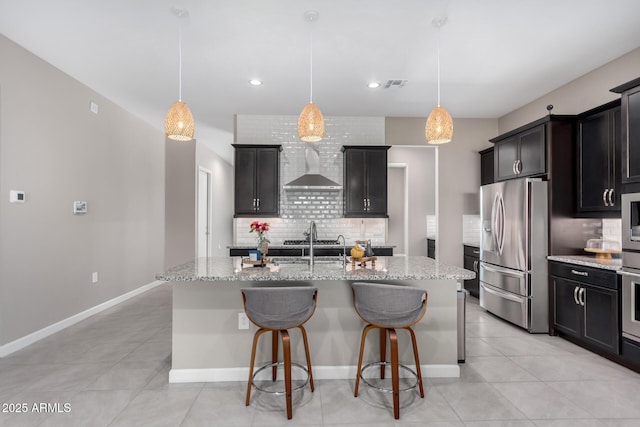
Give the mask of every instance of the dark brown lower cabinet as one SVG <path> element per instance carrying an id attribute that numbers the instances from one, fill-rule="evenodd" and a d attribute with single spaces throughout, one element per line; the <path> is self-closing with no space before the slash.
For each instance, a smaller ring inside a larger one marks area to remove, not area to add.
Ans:
<path id="1" fill-rule="evenodd" d="M 465 269 L 473 271 L 476 273 L 476 278 L 464 281 L 464 287 L 473 297 L 479 298 L 479 248 L 474 246 L 464 245 L 464 256 L 463 265 Z"/>
<path id="2" fill-rule="evenodd" d="M 553 327 L 559 333 L 575 338 L 579 344 L 593 350 L 597 350 L 616 355 L 620 354 L 620 336 L 619 297 L 620 283 L 618 275 L 613 271 L 551 261 L 549 265 L 551 286 L 553 297 Z"/>

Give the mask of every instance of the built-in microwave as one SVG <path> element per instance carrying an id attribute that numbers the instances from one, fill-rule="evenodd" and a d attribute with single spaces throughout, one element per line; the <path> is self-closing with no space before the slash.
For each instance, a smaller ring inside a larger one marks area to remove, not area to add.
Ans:
<path id="1" fill-rule="evenodd" d="M 622 194 L 622 250 L 640 251 L 640 193 Z M 634 266 L 634 268 L 640 268 L 640 264 L 639 266 Z"/>

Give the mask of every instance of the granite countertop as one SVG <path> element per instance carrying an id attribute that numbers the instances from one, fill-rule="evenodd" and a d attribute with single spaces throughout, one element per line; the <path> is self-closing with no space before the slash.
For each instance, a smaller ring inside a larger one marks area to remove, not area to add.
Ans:
<path id="1" fill-rule="evenodd" d="M 604 259 L 597 259 L 593 256 L 583 255 L 553 255 L 546 258 L 552 261 L 557 261 L 571 264 L 582 265 L 590 267 L 598 268 L 616 271 L 622 267 L 622 263 L 620 258 Z"/>
<path id="2" fill-rule="evenodd" d="M 309 248 L 309 244 L 295 245 L 269 244 L 269 249 L 292 249 Z M 344 246 L 340 244 L 337 245 L 333 244 L 315 244 L 313 249 L 323 249 L 321 248 L 333 249 L 335 248 L 342 249 Z M 226 247 L 229 249 L 256 249 L 256 244 L 252 245 L 232 245 Z M 395 245 L 377 245 L 371 244 L 372 249 L 379 248 L 395 248 Z M 352 245 L 346 245 L 347 249 L 351 249 Z"/>
<path id="3" fill-rule="evenodd" d="M 349 261 L 344 269 L 341 261 L 324 262 L 323 257 L 316 257 L 316 264 L 312 267 L 306 264 L 281 264 L 269 263 L 264 267 L 255 267 L 248 265 L 243 265 L 239 257 L 219 257 L 201 258 L 175 267 L 165 272 L 156 275 L 156 279 L 164 281 L 283 281 L 310 280 L 448 280 L 466 280 L 475 278 L 475 273 L 459 267 L 442 265 L 430 258 L 421 256 L 395 257 L 391 256 L 387 257 L 382 256 L 377 258 L 375 268 L 368 262 L 366 267 L 360 267 L 357 263 L 354 268 Z"/>
<path id="4" fill-rule="evenodd" d="M 478 241 L 463 241 L 463 245 L 475 247 L 479 248 L 480 246 L 480 242 Z"/>

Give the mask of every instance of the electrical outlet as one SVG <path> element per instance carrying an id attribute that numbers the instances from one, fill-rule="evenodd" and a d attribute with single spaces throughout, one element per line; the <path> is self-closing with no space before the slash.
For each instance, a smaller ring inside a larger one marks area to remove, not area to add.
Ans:
<path id="1" fill-rule="evenodd" d="M 94 283 L 94 284 L 98 282 L 98 272 L 93 272 L 92 275 L 92 283 Z"/>
<path id="2" fill-rule="evenodd" d="M 240 330 L 244 330 L 249 329 L 249 321 L 245 313 L 238 313 L 238 329 Z"/>

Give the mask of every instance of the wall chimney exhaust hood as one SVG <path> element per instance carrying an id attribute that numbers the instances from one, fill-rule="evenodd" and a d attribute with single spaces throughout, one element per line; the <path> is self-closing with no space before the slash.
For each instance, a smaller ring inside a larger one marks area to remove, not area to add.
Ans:
<path id="1" fill-rule="evenodd" d="M 335 182 L 325 177 L 320 174 L 320 159 L 318 150 L 308 145 L 305 151 L 305 174 L 283 186 L 284 190 L 292 191 L 299 190 L 319 190 L 338 191 L 342 189 L 342 186 Z"/>

